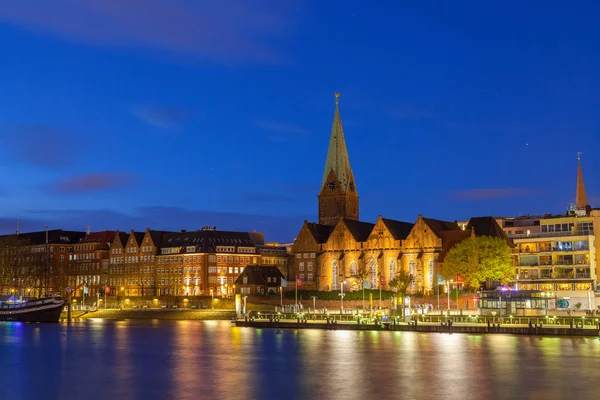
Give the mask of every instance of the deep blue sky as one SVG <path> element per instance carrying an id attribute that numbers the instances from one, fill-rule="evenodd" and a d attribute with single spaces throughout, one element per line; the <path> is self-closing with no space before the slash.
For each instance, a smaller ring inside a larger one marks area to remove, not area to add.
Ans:
<path id="1" fill-rule="evenodd" d="M 22 0 L 3 3 L 0 9 L 0 138 L 0 232 L 12 231 L 18 214 L 24 229 L 64 228 L 77 229 L 196 229 L 206 224 L 228 229 L 265 231 L 268 240 L 292 240 L 305 219 L 316 220 L 318 194 L 334 109 L 334 92 L 341 92 L 340 109 L 360 200 L 361 220 L 374 221 L 379 215 L 413 222 L 419 213 L 432 218 L 460 220 L 476 215 L 509 215 L 563 212 L 575 197 L 576 153 L 580 150 L 590 204 L 600 206 L 600 40 L 600 3 L 593 1 L 484 2 L 310 1 L 222 1 Z"/>

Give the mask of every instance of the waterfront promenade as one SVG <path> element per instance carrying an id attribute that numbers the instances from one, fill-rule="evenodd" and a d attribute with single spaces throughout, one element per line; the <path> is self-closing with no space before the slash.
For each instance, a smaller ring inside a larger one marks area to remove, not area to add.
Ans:
<path id="1" fill-rule="evenodd" d="M 179 309 L 126 309 L 122 310 L 116 309 L 101 309 L 94 311 L 80 311 L 76 310 L 72 311 L 71 317 L 72 321 L 77 321 L 93 318 L 115 320 L 232 320 L 235 316 L 235 311 L 230 309 L 213 309 L 201 310 Z M 63 312 L 60 317 L 61 322 L 67 322 L 67 313 Z"/>

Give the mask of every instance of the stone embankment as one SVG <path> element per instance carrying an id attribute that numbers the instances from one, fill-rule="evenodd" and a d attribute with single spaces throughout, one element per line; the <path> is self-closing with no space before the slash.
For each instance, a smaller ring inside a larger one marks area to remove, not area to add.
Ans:
<path id="1" fill-rule="evenodd" d="M 100 310 L 87 312 L 81 311 L 72 311 L 71 317 L 73 321 L 94 318 L 118 320 L 152 320 L 156 319 L 161 320 L 230 320 L 234 318 L 235 314 L 234 310 L 210 310 L 168 309 L 167 310 L 159 309 L 126 309 L 122 310 L 114 309 L 110 309 L 104 310 Z M 64 312 L 61 315 L 61 320 L 66 321 L 68 313 Z"/>

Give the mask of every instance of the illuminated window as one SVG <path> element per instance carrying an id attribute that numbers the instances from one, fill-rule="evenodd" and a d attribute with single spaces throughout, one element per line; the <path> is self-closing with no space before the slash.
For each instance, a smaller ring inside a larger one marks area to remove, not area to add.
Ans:
<path id="1" fill-rule="evenodd" d="M 395 278 L 396 272 L 396 260 L 392 258 L 392 259 L 389 260 L 389 279 L 392 280 Z"/>
<path id="2" fill-rule="evenodd" d="M 337 290 L 338 286 L 338 264 L 337 260 L 334 260 L 332 263 L 332 290 Z"/>
<path id="3" fill-rule="evenodd" d="M 429 265 L 428 277 L 429 287 L 432 288 L 433 286 L 434 267 L 434 260 L 430 260 Z"/>
<path id="4" fill-rule="evenodd" d="M 370 280 L 371 288 L 376 288 L 377 286 L 377 270 L 376 261 L 372 258 L 370 261 Z"/>
<path id="5" fill-rule="evenodd" d="M 357 263 L 353 261 L 350 266 L 350 275 L 354 276 L 358 274 L 358 268 Z"/>
<path id="6" fill-rule="evenodd" d="M 308 262 L 307 265 L 307 269 L 308 271 L 312 271 L 313 269 L 313 264 L 312 262 Z"/>
<path id="7" fill-rule="evenodd" d="M 299 271 L 304 271 L 304 264 L 305 263 L 301 262 L 299 264 Z"/>
<path id="8" fill-rule="evenodd" d="M 413 260 L 412 259 L 409 263 L 409 274 L 413 276 L 414 279 L 412 281 L 410 285 L 410 290 L 413 291 L 415 290 L 416 286 L 416 272 L 415 261 Z"/>

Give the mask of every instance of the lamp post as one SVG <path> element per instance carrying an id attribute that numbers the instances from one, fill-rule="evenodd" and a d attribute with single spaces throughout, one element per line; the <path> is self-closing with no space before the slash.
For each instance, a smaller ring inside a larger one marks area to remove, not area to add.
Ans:
<path id="1" fill-rule="evenodd" d="M 210 292 L 212 298 L 211 307 L 214 311 L 214 291 L 211 287 Z"/>
<path id="2" fill-rule="evenodd" d="M 345 282 L 346 281 L 342 281 L 340 287 L 341 304 L 341 308 L 339 309 L 341 310 L 340 314 L 343 314 L 343 300 L 344 296 L 343 289 Z"/>
<path id="3" fill-rule="evenodd" d="M 448 312 L 449 314 L 450 306 L 450 285 L 452 281 L 453 280 L 451 280 L 447 282 L 447 288 L 448 304 Z"/>
<path id="4" fill-rule="evenodd" d="M 437 285 L 436 284 L 437 298 L 437 302 L 438 308 L 437 306 L 438 312 L 439 314 L 440 312 L 440 294 L 439 281 Z"/>

